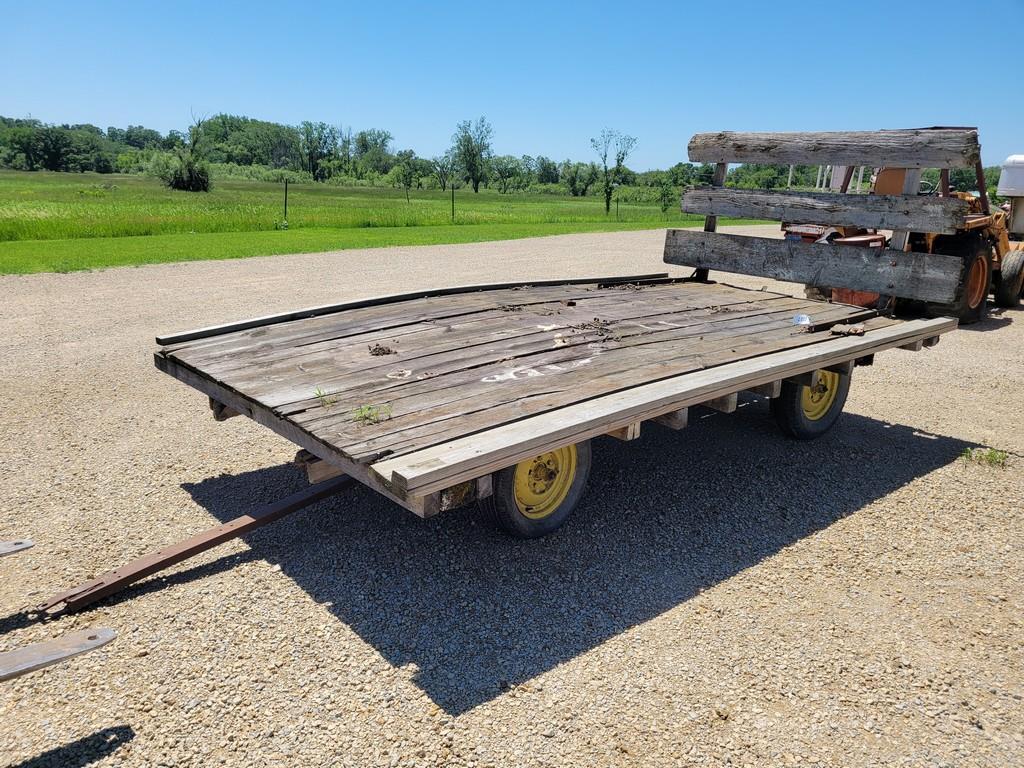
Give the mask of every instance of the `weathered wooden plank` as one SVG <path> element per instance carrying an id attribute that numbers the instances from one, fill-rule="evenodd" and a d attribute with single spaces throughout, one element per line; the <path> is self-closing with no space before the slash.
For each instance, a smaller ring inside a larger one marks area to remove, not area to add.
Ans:
<path id="1" fill-rule="evenodd" d="M 700 403 L 704 407 L 724 413 L 732 413 L 736 411 L 738 406 L 738 396 L 736 392 L 725 394 Z"/>
<path id="2" fill-rule="evenodd" d="M 165 346 L 261 327 L 348 310 L 429 297 L 449 296 L 453 294 L 512 288 L 523 286 L 576 285 L 590 283 L 610 284 L 664 279 L 668 277 L 667 272 L 641 275 L 589 278 L 552 279 L 449 287 L 388 295 L 308 308 L 253 318 L 246 320 L 164 335 L 156 337 L 156 344 Z"/>
<path id="3" fill-rule="evenodd" d="M 951 330 L 956 327 L 956 320 L 943 318 L 935 320 L 913 320 L 872 331 L 861 337 L 832 338 L 807 347 L 786 351 L 690 373 L 600 397 L 452 441 L 404 456 L 375 463 L 370 470 L 384 481 L 405 492 L 427 493 L 512 465 L 537 452 L 575 443 L 625 425 L 705 401 L 723 391 L 734 391 L 770 382 L 803 371 L 812 370 Z"/>
<path id="4" fill-rule="evenodd" d="M 642 422 L 636 421 L 609 431 L 606 434 L 619 440 L 627 442 L 639 438 L 641 431 L 641 426 Z"/>
<path id="5" fill-rule="evenodd" d="M 664 259 L 667 263 L 768 277 L 780 280 L 820 286 L 841 287 L 932 302 L 952 302 L 959 282 L 962 263 L 958 257 L 839 245 L 821 244 L 681 230 L 667 230 Z"/>
<path id="6" fill-rule="evenodd" d="M 471 382 L 493 374 L 503 380 L 502 374 L 519 368 L 526 370 L 541 365 L 560 364 L 574 359 L 594 356 L 593 344 L 603 352 L 630 345 L 632 340 L 644 344 L 673 339 L 681 334 L 698 333 L 709 323 L 717 328 L 721 323 L 760 317 L 772 313 L 787 320 L 813 306 L 809 301 L 779 298 L 754 305 L 723 306 L 719 314 L 710 316 L 708 308 L 660 315 L 651 320 L 629 318 L 588 326 L 566 327 L 560 325 L 509 338 L 484 339 L 477 344 L 455 340 L 450 344 L 386 356 L 386 363 L 375 365 L 357 360 L 346 364 L 345 356 L 326 351 L 311 359 L 303 359 L 300 366 L 288 362 L 270 367 L 257 366 L 228 374 L 210 372 L 283 412 L 303 410 L 316 404 L 315 390 L 329 397 L 339 393 L 371 399 L 406 396 L 410 393 L 450 387 L 462 383 L 457 377 L 462 371 L 472 371 Z M 834 319 L 843 319 L 850 311 L 846 310 Z M 827 309 L 825 317 L 832 317 L 833 309 Z M 509 376 L 509 381 L 524 376 Z M 495 371 L 486 367 L 500 365 Z"/>
<path id="7" fill-rule="evenodd" d="M 681 408 L 658 416 L 652 419 L 657 423 L 675 430 L 685 429 L 688 424 L 688 418 L 689 408 Z"/>
<path id="8" fill-rule="evenodd" d="M 774 399 L 780 396 L 782 383 L 780 379 L 769 383 L 747 388 L 747 391 L 765 397 Z"/>
<path id="9" fill-rule="evenodd" d="M 429 497 L 425 495 L 395 494 L 381 484 L 378 477 L 370 473 L 368 467 L 350 461 L 334 447 L 290 422 L 277 416 L 269 409 L 241 395 L 220 383 L 213 381 L 176 361 L 157 354 L 153 357 L 157 368 L 227 406 L 245 415 L 305 449 L 322 460 L 340 468 L 343 473 L 375 490 L 396 503 L 424 518 L 430 514 Z"/>
<path id="10" fill-rule="evenodd" d="M 839 132 L 790 132 L 768 133 L 725 132 L 696 134 L 689 143 L 688 152 L 690 161 L 710 163 L 804 164 L 861 165 L 879 167 L 919 168 L 942 168 L 973 167 L 981 156 L 976 129 L 970 128 L 937 128 L 927 129 Z"/>
<path id="11" fill-rule="evenodd" d="M 371 461 L 387 452 L 395 454 L 425 447 L 464 434 L 626 387 L 791 346 L 813 344 L 821 338 L 793 327 L 790 311 L 747 320 L 723 322 L 721 330 L 691 329 L 672 341 L 662 341 L 633 348 L 609 348 L 604 355 L 585 350 L 586 359 L 577 357 L 553 364 L 559 358 L 545 355 L 526 370 L 516 366 L 514 377 L 504 376 L 502 367 L 469 371 L 472 377 L 456 381 L 447 387 L 443 382 L 411 398 L 398 391 L 391 400 L 365 399 L 361 394 L 341 393 L 333 410 L 309 409 L 292 415 L 296 423 L 320 435 L 357 461 Z M 358 423 L 352 417 L 353 411 L 361 402 L 386 403 L 394 418 L 375 424 Z M 820 304 L 821 312 L 836 312 L 836 318 L 852 308 Z"/>
<path id="12" fill-rule="evenodd" d="M 688 213 L 774 220 L 795 223 L 847 226 L 953 234 L 962 225 L 969 210 L 967 201 L 952 197 L 897 195 L 853 195 L 847 194 L 769 191 L 726 188 L 701 187 L 683 192 L 681 209 Z"/>

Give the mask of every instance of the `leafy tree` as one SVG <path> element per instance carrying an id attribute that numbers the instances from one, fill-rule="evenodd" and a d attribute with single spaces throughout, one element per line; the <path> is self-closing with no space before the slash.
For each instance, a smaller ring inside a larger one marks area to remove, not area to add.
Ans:
<path id="1" fill-rule="evenodd" d="M 458 162 L 464 180 L 471 184 L 474 193 L 478 193 L 480 185 L 488 179 L 488 167 L 492 152 L 491 143 L 493 136 L 493 129 L 483 116 L 474 124 L 467 120 L 459 123 L 453 138 L 453 150 Z"/>
<path id="2" fill-rule="evenodd" d="M 514 156 L 507 155 L 493 157 L 490 164 L 490 174 L 496 182 L 500 193 L 506 193 L 515 187 L 515 181 L 522 175 L 522 168 L 520 160 Z"/>
<path id="3" fill-rule="evenodd" d="M 599 168 L 593 163 L 571 162 L 567 159 L 560 168 L 561 179 L 572 196 L 577 197 L 585 196 L 592 185 L 597 182 L 599 175 Z"/>
<path id="4" fill-rule="evenodd" d="M 405 189 L 407 200 L 410 203 L 410 189 L 418 180 L 416 157 L 415 153 L 411 150 L 404 150 L 397 153 L 396 160 L 393 170 L 396 174 L 398 183 Z"/>
<path id="5" fill-rule="evenodd" d="M 455 158 L 452 151 L 448 151 L 443 155 L 434 157 L 430 162 L 431 166 L 432 174 L 436 179 L 442 191 L 446 191 L 448 185 L 453 179 L 456 168 Z"/>
<path id="6" fill-rule="evenodd" d="M 671 178 L 668 174 L 664 174 L 663 178 L 659 186 L 659 201 L 662 213 L 667 213 L 676 201 L 676 192 L 675 188 L 672 184 Z"/>
<path id="7" fill-rule="evenodd" d="M 309 172 L 314 180 L 321 181 L 325 178 L 324 172 L 321 168 L 323 161 L 335 153 L 338 143 L 338 130 L 324 122 L 303 121 L 298 128 L 299 136 L 299 149 L 301 156 L 303 169 Z"/>
<path id="8" fill-rule="evenodd" d="M 545 184 L 557 184 L 559 181 L 559 171 L 558 166 L 555 162 L 548 158 L 543 156 L 538 156 L 535 161 L 535 170 L 538 183 Z"/>
<path id="9" fill-rule="evenodd" d="M 39 129 L 31 126 L 17 126 L 7 129 L 2 135 L 3 143 L 10 148 L 14 159 L 20 159 L 20 164 L 25 170 L 34 171 L 41 165 L 42 147 L 39 134 Z"/>
<path id="10" fill-rule="evenodd" d="M 610 205 L 614 189 L 617 184 L 622 183 L 625 160 L 636 144 L 636 138 L 611 129 L 605 128 L 597 138 L 591 138 L 591 145 L 599 157 L 603 169 L 602 184 L 606 210 L 606 214 L 610 212 Z M 613 164 L 609 167 L 609 153 L 613 153 Z"/>
<path id="11" fill-rule="evenodd" d="M 128 145 L 140 149 L 155 148 L 161 145 L 163 138 L 158 131 L 140 126 L 130 126 L 124 132 L 122 142 Z"/>
<path id="12" fill-rule="evenodd" d="M 362 130 L 355 135 L 353 145 L 355 162 L 358 176 L 362 178 L 372 175 L 382 175 L 387 173 L 394 164 L 394 160 L 389 150 L 393 137 L 388 131 L 379 129 Z"/>

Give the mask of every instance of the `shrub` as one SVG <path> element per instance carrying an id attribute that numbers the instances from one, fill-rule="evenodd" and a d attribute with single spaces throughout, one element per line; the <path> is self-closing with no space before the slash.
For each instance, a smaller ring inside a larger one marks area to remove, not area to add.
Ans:
<path id="1" fill-rule="evenodd" d="M 171 166 L 170 176 L 164 182 L 173 189 L 183 191 L 197 191 L 208 192 L 211 188 L 209 169 L 205 161 L 197 159 L 189 149 L 180 147 L 175 154 Z"/>

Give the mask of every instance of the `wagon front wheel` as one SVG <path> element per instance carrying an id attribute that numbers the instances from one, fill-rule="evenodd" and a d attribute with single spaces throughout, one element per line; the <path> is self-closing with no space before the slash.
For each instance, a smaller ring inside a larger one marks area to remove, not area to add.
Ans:
<path id="1" fill-rule="evenodd" d="M 840 416 L 849 392 L 850 376 L 827 370 L 818 370 L 811 373 L 811 381 L 807 384 L 789 381 L 783 381 L 780 396 L 771 400 L 771 411 L 782 431 L 792 438 L 803 440 L 813 439 L 822 436 L 833 426 Z"/>
<path id="2" fill-rule="evenodd" d="M 536 538 L 553 532 L 563 525 L 584 494 L 591 463 L 590 441 L 586 441 L 533 456 L 494 474 L 492 495 L 480 501 L 481 508 L 495 524 L 510 534 L 519 538 Z"/>

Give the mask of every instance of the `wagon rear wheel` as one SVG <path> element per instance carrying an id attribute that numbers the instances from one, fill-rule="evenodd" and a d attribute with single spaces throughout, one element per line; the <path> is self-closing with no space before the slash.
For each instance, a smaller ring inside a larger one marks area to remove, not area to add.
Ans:
<path id="1" fill-rule="evenodd" d="M 789 381 L 783 381 L 780 396 L 771 400 L 771 411 L 782 431 L 794 439 L 807 440 L 822 436 L 835 424 L 842 412 L 850 388 L 850 376 L 827 370 L 813 371 L 811 384 L 802 384 Z"/>
<path id="2" fill-rule="evenodd" d="M 493 478 L 493 494 L 480 502 L 480 506 L 495 524 L 510 534 L 519 538 L 536 538 L 553 532 L 563 525 L 584 494 L 591 463 L 590 441 L 586 441 L 537 455 L 496 473 Z"/>

